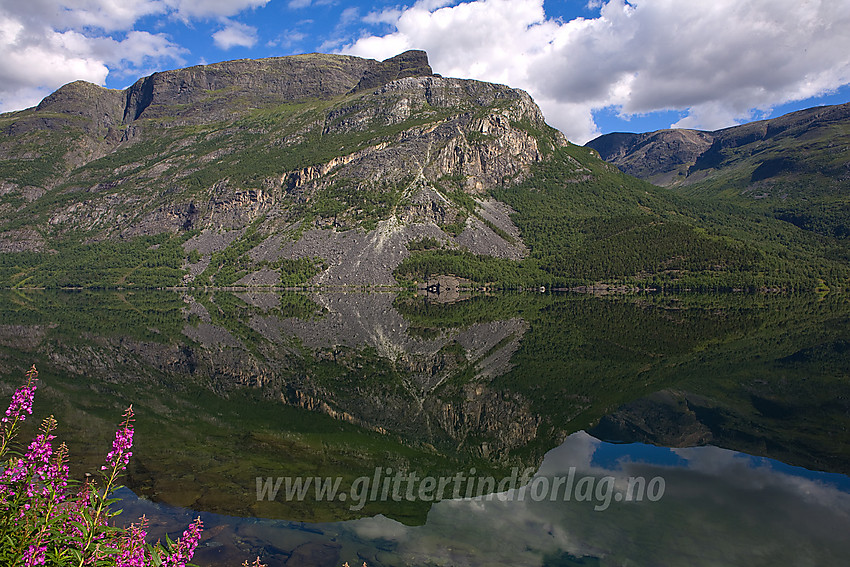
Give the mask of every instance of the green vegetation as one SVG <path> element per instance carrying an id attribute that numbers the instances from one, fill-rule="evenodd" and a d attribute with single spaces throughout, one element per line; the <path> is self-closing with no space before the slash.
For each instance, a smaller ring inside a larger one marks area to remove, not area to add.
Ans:
<path id="1" fill-rule="evenodd" d="M 212 253 L 209 265 L 205 270 L 197 276 L 194 282 L 195 286 L 210 286 L 214 284 L 218 286 L 228 286 L 247 275 L 251 260 L 246 254 L 252 249 L 263 241 L 266 236 L 258 230 L 262 219 L 257 220 L 248 227 L 242 236 L 235 239 L 224 250 Z"/>
<path id="2" fill-rule="evenodd" d="M 455 237 L 460 235 L 466 227 L 466 222 L 468 217 L 462 214 L 457 214 L 451 222 L 441 224 L 440 227 L 445 233 Z"/>
<path id="3" fill-rule="evenodd" d="M 327 267 L 323 259 L 319 258 L 298 258 L 296 259 L 281 259 L 271 264 L 272 268 L 278 270 L 280 274 L 280 283 L 285 286 L 295 286 L 307 283 L 311 278 L 326 269 Z"/>
<path id="4" fill-rule="evenodd" d="M 33 131 L 13 137 L 15 153 L 26 157 L 17 157 L 9 159 L 0 159 L 0 179 L 11 182 L 21 187 L 43 187 L 51 179 L 65 171 L 65 161 L 64 156 L 68 149 L 60 140 L 78 137 L 82 133 L 77 129 L 65 126 L 58 135 L 43 131 Z M 11 146 L 10 141 L 6 140 L 3 146 Z"/>
<path id="5" fill-rule="evenodd" d="M 338 179 L 330 186 L 319 191 L 308 210 L 316 216 L 327 219 L 341 217 L 343 221 L 352 225 L 359 225 L 365 230 L 373 230 L 378 222 L 389 217 L 401 199 L 402 191 L 393 185 L 385 185 L 381 187 L 373 187 L 353 179 Z"/>
<path id="6" fill-rule="evenodd" d="M 669 183 L 672 190 L 707 209 L 713 206 L 734 206 L 739 214 L 753 218 L 777 219 L 784 222 L 771 224 L 780 227 L 784 223 L 821 236 L 842 241 L 850 235 L 850 199 L 846 193 L 847 165 L 850 155 L 850 125 L 846 104 L 802 111 L 766 121 L 743 125 L 709 134 L 713 139 L 713 144 L 700 155 L 694 155 L 695 163 L 680 166 L 679 175 Z M 651 179 L 671 167 L 671 163 L 664 158 L 666 149 L 659 147 L 660 159 L 654 163 L 635 161 L 636 155 L 626 155 L 614 160 L 628 170 Z"/>
<path id="7" fill-rule="evenodd" d="M 449 250 L 434 250 L 412 254 L 394 271 L 397 278 L 426 281 L 433 275 L 453 275 L 480 283 L 498 283 L 507 288 L 514 288 L 536 282 L 547 281 L 544 273 L 534 268 L 530 262 L 517 262 L 481 255 L 475 255 L 466 251 L 451 249 Z"/>
<path id="8" fill-rule="evenodd" d="M 325 115 L 333 109 L 333 105 L 346 106 L 351 103 L 349 98 L 327 101 L 309 101 L 257 110 L 226 128 L 210 128 L 200 144 L 191 146 L 192 154 L 176 150 L 174 156 L 198 158 L 224 147 L 232 148 L 230 152 L 199 167 L 180 181 L 191 191 L 205 190 L 224 178 L 239 186 L 261 188 L 264 180 L 316 165 L 324 164 L 335 158 L 347 155 L 390 139 L 407 129 L 422 125 L 440 118 L 432 113 L 421 113 L 397 124 L 385 124 L 377 119 L 359 130 L 335 132 L 323 130 Z M 285 144 L 266 144 L 268 137 L 293 141 Z"/>
<path id="9" fill-rule="evenodd" d="M 745 213 L 776 219 L 813 233 L 843 241 L 850 235 L 850 200 L 841 188 L 840 180 L 847 174 L 838 169 L 832 161 L 837 158 L 831 148 L 849 136 L 826 138 L 815 144 L 805 144 L 805 149 L 798 147 L 760 149 L 757 154 L 750 149 L 730 157 L 717 164 L 719 170 L 713 173 L 706 180 L 675 190 L 695 201 L 707 204 L 720 200 L 733 204 Z M 779 166 L 776 171 L 764 172 L 765 178 L 759 178 L 759 170 L 776 161 L 769 157 L 775 155 L 789 154 L 800 157 L 787 170 Z"/>
<path id="10" fill-rule="evenodd" d="M 121 241 L 108 240 L 84 245 L 71 238 L 57 244 L 55 252 L 36 253 L 28 252 L 0 254 L 0 281 L 10 287 L 56 288 L 69 287 L 102 288 L 151 288 L 178 285 L 183 272 L 181 268 L 185 253 L 182 248 L 180 239 L 166 234 Z"/>
<path id="11" fill-rule="evenodd" d="M 409 241 L 406 245 L 409 251 L 415 251 L 439 249 L 442 248 L 443 244 L 439 239 L 431 237 L 425 237 L 418 239 Z"/>

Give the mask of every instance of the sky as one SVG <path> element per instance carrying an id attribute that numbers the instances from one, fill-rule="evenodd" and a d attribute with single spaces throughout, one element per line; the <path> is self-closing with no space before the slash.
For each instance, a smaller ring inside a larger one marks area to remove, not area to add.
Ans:
<path id="1" fill-rule="evenodd" d="M 501 83 L 528 91 L 540 105 L 548 121 L 578 144 L 612 131 L 641 132 L 673 127 L 713 130 L 823 104 L 850 102 L 850 0 L 381 0 L 348 2 L 337 0 L 0 0 L 0 112 L 28 108 L 62 85 L 78 79 L 121 90 L 151 72 L 234 59 L 271 57 L 313 52 L 340 53 L 382 60 L 412 48 L 427 50 L 433 71 L 442 75 Z"/>

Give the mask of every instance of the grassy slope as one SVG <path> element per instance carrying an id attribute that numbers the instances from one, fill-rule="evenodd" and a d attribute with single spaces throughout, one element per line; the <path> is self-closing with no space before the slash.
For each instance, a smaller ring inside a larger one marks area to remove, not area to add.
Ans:
<path id="1" fill-rule="evenodd" d="M 850 195 L 847 190 L 850 173 L 847 166 L 850 155 L 850 123 L 842 120 L 825 124 L 807 125 L 789 129 L 771 137 L 720 150 L 711 159 L 713 167 L 697 172 L 696 182 L 681 186 L 678 191 L 691 197 L 732 202 L 746 210 L 770 215 L 809 231 L 826 236 L 844 239 L 850 236 Z"/>

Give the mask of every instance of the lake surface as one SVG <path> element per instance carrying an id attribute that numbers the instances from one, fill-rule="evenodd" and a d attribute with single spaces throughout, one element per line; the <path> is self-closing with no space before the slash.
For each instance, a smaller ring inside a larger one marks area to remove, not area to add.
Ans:
<path id="1" fill-rule="evenodd" d="M 457 301 L 383 293 L 304 294 L 264 292 L 0 292 L 0 366 L 4 396 L 10 394 L 33 362 L 41 372 L 35 416 L 56 415 L 77 476 L 99 468 L 124 409 L 132 403 L 136 413 L 136 446 L 122 496 L 127 522 L 147 513 L 156 534 L 179 532 L 199 513 L 207 526 L 195 561 L 200 565 L 235 565 L 259 555 L 269 565 L 517 565 L 844 565 L 850 549 L 850 304 L 845 297 L 806 295 L 625 295 L 535 294 L 476 295 Z"/>

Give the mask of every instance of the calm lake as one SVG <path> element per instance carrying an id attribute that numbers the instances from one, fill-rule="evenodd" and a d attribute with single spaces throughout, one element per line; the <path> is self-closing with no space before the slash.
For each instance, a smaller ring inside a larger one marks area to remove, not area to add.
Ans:
<path id="1" fill-rule="evenodd" d="M 258 556 L 271 567 L 288 566 L 514 565 L 544 566 L 625 565 L 846 565 L 850 547 L 850 298 L 812 295 L 609 295 L 527 293 L 471 296 L 457 301 L 393 293 L 137 292 L 0 291 L 0 386 L 6 400 L 34 363 L 41 374 L 29 436 L 43 416 L 54 414 L 60 422 L 59 439 L 68 443 L 75 477 L 99 470 L 125 408 L 132 403 L 137 417 L 134 453 L 121 495 L 126 523 L 146 513 L 155 536 L 179 534 L 199 514 L 206 529 L 194 560 L 199 565 L 234 566 Z"/>

